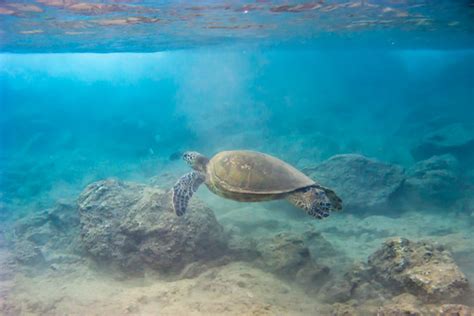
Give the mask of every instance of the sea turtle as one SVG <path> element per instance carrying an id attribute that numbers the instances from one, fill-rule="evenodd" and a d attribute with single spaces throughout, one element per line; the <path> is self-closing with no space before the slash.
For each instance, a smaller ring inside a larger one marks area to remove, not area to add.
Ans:
<path id="1" fill-rule="evenodd" d="M 182 157 L 194 170 L 182 176 L 172 188 L 172 198 L 174 210 L 177 216 L 182 216 L 186 211 L 187 205 L 193 194 L 203 182 L 214 193 L 225 198 L 246 202 L 253 202 L 280 199 L 286 199 L 295 206 L 304 210 L 310 215 L 319 219 L 329 216 L 329 212 L 333 210 L 341 210 L 343 201 L 333 191 L 318 184 L 298 170 L 281 160 L 263 153 L 245 150 L 238 150 L 234 151 L 221 151 L 210 159 L 196 152 L 185 152 Z"/>

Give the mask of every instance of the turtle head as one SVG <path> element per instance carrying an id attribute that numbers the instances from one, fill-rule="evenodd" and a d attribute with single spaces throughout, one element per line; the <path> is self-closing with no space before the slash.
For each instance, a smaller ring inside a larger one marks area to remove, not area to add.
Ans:
<path id="1" fill-rule="evenodd" d="M 183 154 L 183 158 L 189 166 L 195 170 L 203 172 L 206 172 L 206 168 L 209 161 L 210 160 L 206 157 L 197 152 L 192 151 L 188 151 Z"/>

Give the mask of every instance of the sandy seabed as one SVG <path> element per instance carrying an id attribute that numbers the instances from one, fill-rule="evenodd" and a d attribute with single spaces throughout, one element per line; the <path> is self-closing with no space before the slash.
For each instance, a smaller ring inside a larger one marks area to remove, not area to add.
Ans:
<path id="1" fill-rule="evenodd" d="M 343 305 L 322 302 L 316 294 L 294 283 L 286 281 L 271 273 L 263 271 L 250 262 L 233 261 L 211 267 L 196 276 L 172 281 L 155 272 L 148 272 L 142 277 L 130 277 L 96 265 L 86 257 L 81 263 L 57 265 L 41 270 L 26 268 L 15 264 L 6 242 L 1 242 L 1 313 L 5 315 L 344 315 L 376 313 L 378 306 L 363 306 L 350 301 Z M 304 217 L 296 216 L 286 209 L 270 210 L 278 206 L 278 202 L 259 204 L 241 204 L 225 201 L 220 205 L 232 210 L 225 212 L 214 211 L 225 229 L 257 238 L 280 232 L 294 232 L 315 229 L 349 262 L 365 261 L 388 237 L 401 236 L 414 240 L 429 239 L 445 245 L 452 253 L 457 263 L 469 280 L 474 280 L 474 242 L 471 219 L 464 215 L 449 214 L 448 221 L 446 216 L 438 213 L 407 212 L 396 218 L 377 215 L 361 218 L 345 213 L 335 214 L 323 221 L 311 221 Z M 474 297 L 469 297 L 464 304 L 473 305 Z M 210 198 L 212 205 L 220 202 L 216 199 Z M 318 253 L 311 253 L 317 261 Z M 339 273 L 337 268 L 331 273 Z"/>

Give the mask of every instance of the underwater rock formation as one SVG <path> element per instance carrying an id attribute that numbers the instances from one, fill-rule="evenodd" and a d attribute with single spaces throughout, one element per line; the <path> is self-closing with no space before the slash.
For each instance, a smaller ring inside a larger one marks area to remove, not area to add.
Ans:
<path id="1" fill-rule="evenodd" d="M 107 264 L 114 264 L 127 272 L 141 272 L 146 266 L 160 271 L 178 272 L 188 263 L 210 260 L 220 256 L 226 247 L 226 236 L 223 232 L 223 228 L 217 221 L 212 211 L 196 199 L 191 200 L 188 213 L 183 217 L 177 217 L 172 210 L 169 193 L 157 188 L 135 183 L 112 180 L 106 180 L 92 183 L 83 191 L 78 200 L 81 226 L 81 236 L 82 244 L 89 254 L 100 262 Z"/>
<path id="2" fill-rule="evenodd" d="M 413 242 L 403 238 L 395 238 L 387 241 L 374 253 L 369 257 L 368 264 L 376 280 L 385 285 L 395 292 L 409 292 L 426 301 L 448 302 L 459 298 L 467 294 L 469 289 L 468 282 L 464 274 L 460 270 L 454 261 L 450 253 L 441 246 L 422 241 L 418 242 Z"/>
<path id="3" fill-rule="evenodd" d="M 441 305 L 429 304 L 425 304 L 418 299 L 413 295 L 405 293 L 393 298 L 382 306 L 377 308 L 376 315 L 383 316 L 408 315 L 452 315 L 465 316 L 472 315 L 473 309 L 469 306 L 458 304 L 445 304 Z"/>
<path id="4" fill-rule="evenodd" d="M 346 272 L 343 276 L 325 284 L 318 295 L 325 302 L 334 304 L 337 310 L 345 310 L 349 303 L 355 303 L 359 306 L 384 305 L 376 312 L 381 315 L 405 315 L 405 312 L 412 311 L 406 315 L 415 315 L 432 314 L 441 307 L 429 304 L 438 304 L 458 302 L 467 297 L 470 292 L 467 279 L 453 260 L 450 253 L 441 246 L 422 241 L 415 242 L 402 238 L 396 238 L 388 240 L 376 251 L 369 257 L 367 263 L 356 264 Z"/>
<path id="5" fill-rule="evenodd" d="M 365 157 L 361 155 L 351 154 L 343 154 L 334 156 L 313 168 L 306 168 L 302 170 L 318 182 L 335 190 L 342 199 L 344 204 L 344 209 L 353 211 L 357 210 L 368 211 L 385 210 L 390 207 L 390 202 L 394 194 L 400 187 L 404 179 L 404 172 L 401 167 L 380 162 Z"/>
<path id="6" fill-rule="evenodd" d="M 330 270 L 327 266 L 316 263 L 312 257 L 309 249 L 304 242 L 303 237 L 290 233 L 279 233 L 268 239 L 263 239 L 258 243 L 257 248 L 260 254 L 260 267 L 267 271 L 289 280 L 295 281 L 300 284 L 308 286 L 315 286 L 324 284 L 328 278 Z"/>
<path id="7" fill-rule="evenodd" d="M 460 181 L 458 174 L 459 167 L 457 159 L 449 154 L 439 156 L 434 156 L 426 160 L 420 161 L 407 171 L 407 178 L 403 186 L 404 197 L 412 203 L 421 202 L 444 206 L 453 202 L 461 196 L 462 192 L 459 187 Z"/>
<path id="8" fill-rule="evenodd" d="M 354 264 L 352 268 L 341 277 L 325 284 L 321 291 L 321 298 L 326 302 L 332 303 L 337 302 L 347 302 L 351 300 L 355 300 L 359 302 L 364 302 L 371 299 L 380 298 L 391 297 L 392 295 L 389 290 L 385 288 L 371 276 L 371 269 L 365 264 Z"/>
<path id="9" fill-rule="evenodd" d="M 13 230 L 14 254 L 16 260 L 24 265 L 40 267 L 40 266 L 63 263 L 67 264 L 81 260 L 79 256 L 81 251 L 78 239 L 79 233 L 79 218 L 76 211 L 76 207 L 69 204 L 59 204 L 53 208 L 28 216 L 16 223 Z"/>

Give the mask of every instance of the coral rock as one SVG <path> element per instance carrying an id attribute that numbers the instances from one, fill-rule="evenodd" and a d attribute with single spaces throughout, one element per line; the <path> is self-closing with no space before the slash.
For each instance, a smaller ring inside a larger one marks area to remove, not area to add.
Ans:
<path id="1" fill-rule="evenodd" d="M 461 297 L 467 293 L 468 289 L 468 282 L 465 276 L 460 270 L 452 258 L 450 253 L 440 246 L 426 242 L 413 242 L 403 238 L 397 238 L 386 241 L 380 249 L 370 256 L 368 263 L 373 271 L 375 278 L 383 284 L 390 288 L 395 292 L 409 292 L 426 301 L 449 301 Z"/>
<path id="2" fill-rule="evenodd" d="M 423 308 L 420 301 L 414 296 L 410 294 L 405 293 L 393 298 L 391 301 L 381 307 L 377 311 L 377 316 L 395 316 L 402 315 L 419 316 L 424 315 Z"/>
<path id="3" fill-rule="evenodd" d="M 455 316 L 469 316 L 474 315 L 474 308 L 473 308 L 469 306 L 458 304 L 445 304 L 432 311 L 438 315 Z"/>

